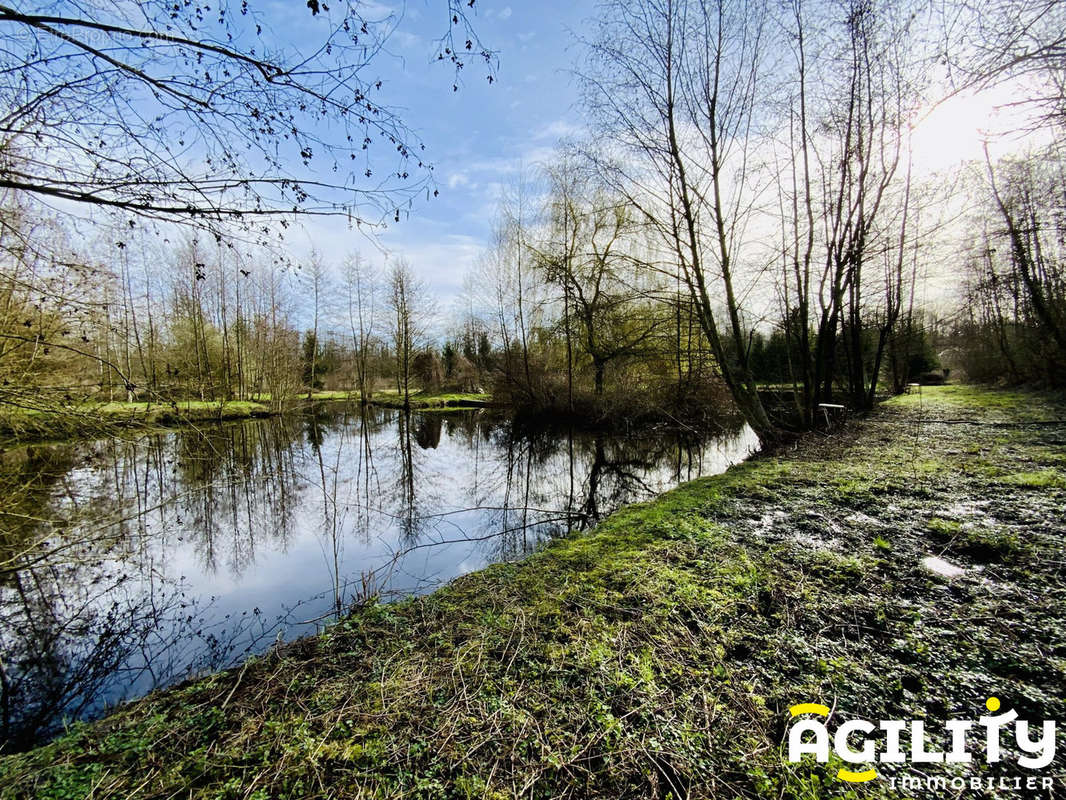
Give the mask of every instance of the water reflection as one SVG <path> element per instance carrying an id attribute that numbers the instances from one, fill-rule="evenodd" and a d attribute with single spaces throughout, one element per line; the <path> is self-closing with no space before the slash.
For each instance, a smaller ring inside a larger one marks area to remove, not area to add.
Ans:
<path id="1" fill-rule="evenodd" d="M 682 481 L 721 471 L 757 445 L 749 428 L 735 428 L 710 438 L 668 430 L 632 435 L 522 428 L 485 411 L 436 413 L 318 408 L 305 415 L 169 432 L 127 440 L 25 446 L 0 453 L 0 751 L 23 748 L 55 732 L 62 719 L 100 715 L 107 707 L 198 671 L 223 668 L 276 642 L 312 632 L 356 601 L 421 593 L 493 561 L 520 558 L 548 537 L 587 527 L 625 503 L 640 501 Z"/>

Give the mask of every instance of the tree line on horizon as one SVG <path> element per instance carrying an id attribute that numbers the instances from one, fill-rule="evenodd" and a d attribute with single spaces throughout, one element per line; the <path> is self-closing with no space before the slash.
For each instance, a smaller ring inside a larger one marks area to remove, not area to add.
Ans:
<path id="1" fill-rule="evenodd" d="M 553 162 L 508 188 L 493 242 L 471 272 L 457 307 L 444 316 L 413 268 L 399 259 L 375 270 L 354 255 L 332 266 L 317 258 L 293 271 L 262 250 L 241 253 L 238 242 L 268 237 L 286 214 L 343 214 L 361 223 L 369 207 L 399 222 L 405 182 L 426 165 L 404 122 L 370 97 L 380 88 L 363 77 L 372 59 L 351 60 L 376 29 L 357 7 L 312 14 L 326 39 L 319 70 L 301 71 L 284 47 L 268 59 L 249 45 L 255 15 L 219 13 L 213 34 L 198 11 L 149 6 L 137 23 L 94 3 L 48 18 L 18 10 L 0 11 L 0 23 L 54 43 L 32 70 L 13 61 L 0 86 L 13 110 L 0 127 L 0 252 L 0 402 L 10 410 L 45 409 L 90 399 L 264 399 L 277 406 L 320 389 L 394 390 L 406 398 L 416 389 L 486 390 L 518 409 L 593 417 L 690 416 L 734 406 L 765 442 L 818 424 L 820 404 L 840 402 L 863 413 L 876 398 L 944 365 L 977 379 L 1061 384 L 1066 350 L 1065 194 L 1066 10 L 1044 0 L 930 3 L 912 0 L 771 3 L 766 0 L 604 0 L 576 64 L 590 138 L 562 143 Z M 938 95 L 986 89 L 1009 80 L 1025 88 L 1018 124 L 1041 134 L 1029 152 L 972 166 L 967 177 L 914 174 L 913 127 Z M 96 262 L 80 251 L 61 214 L 45 214 L 39 201 L 58 197 L 69 205 L 108 206 L 128 228 Z M 385 187 L 315 182 L 316 164 L 343 156 L 371 176 L 370 154 L 381 141 L 396 149 L 399 166 Z M 453 3 L 440 57 L 459 71 L 468 57 L 494 64 L 494 53 L 479 44 L 464 10 Z M 186 135 L 211 154 L 205 173 L 193 176 L 159 138 Z M 922 300 L 930 273 L 955 273 L 960 293 L 953 311 Z M 146 247 L 145 220 L 190 228 L 178 245 Z M 161 109 L 156 128 L 120 111 L 123 100 L 151 96 Z M 58 131 L 64 125 L 97 137 L 73 154 Z M 88 31 L 114 40 L 109 60 L 73 34 Z M 164 72 L 206 60 L 212 67 L 177 79 Z M 330 121 L 344 120 L 342 140 L 322 139 Z M 297 146 L 296 162 L 273 155 Z M 302 161 L 306 180 L 289 174 Z M 236 141 L 260 156 L 239 155 Z M 455 31 L 471 32 L 458 48 Z"/>

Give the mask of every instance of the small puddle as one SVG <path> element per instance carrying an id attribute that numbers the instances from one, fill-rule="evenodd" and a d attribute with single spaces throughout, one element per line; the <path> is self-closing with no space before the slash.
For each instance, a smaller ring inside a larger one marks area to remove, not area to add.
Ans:
<path id="1" fill-rule="evenodd" d="M 952 518 L 982 516 L 988 513 L 984 510 L 992 502 L 989 500 L 984 500 L 974 501 L 957 501 L 947 508 L 945 513 Z"/>
<path id="2" fill-rule="evenodd" d="M 923 558 L 921 562 L 923 567 L 932 572 L 941 576 L 949 579 L 957 577 L 965 573 L 965 570 L 941 558 L 933 556 L 928 556 Z"/>

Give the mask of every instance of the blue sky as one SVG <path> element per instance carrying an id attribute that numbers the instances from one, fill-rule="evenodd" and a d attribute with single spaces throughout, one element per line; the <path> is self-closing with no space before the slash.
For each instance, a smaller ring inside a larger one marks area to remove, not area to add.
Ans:
<path id="1" fill-rule="evenodd" d="M 425 142 L 440 193 L 438 198 L 417 201 L 409 217 L 391 225 L 378 239 L 389 254 L 404 255 L 445 302 L 459 290 L 464 273 L 488 242 L 501 188 L 515 181 L 520 171 L 550 157 L 556 140 L 577 130 L 582 122 L 576 104 L 579 89 L 569 72 L 577 55 L 573 34 L 582 31 L 595 11 L 594 0 L 553 0 L 537 3 L 478 0 L 471 18 L 484 46 L 498 52 L 499 63 L 493 84 L 488 84 L 485 66 L 474 58 L 464 70 L 459 92 L 452 92 L 453 72 L 449 64 L 435 61 L 438 40 L 448 27 L 445 0 L 411 0 L 401 8 L 403 16 L 390 41 L 390 52 L 373 65 L 385 82 L 381 93 Z M 304 222 L 302 231 L 288 235 L 293 256 L 300 258 L 314 245 L 327 261 L 339 262 L 346 252 L 356 248 L 379 265 L 385 256 L 341 220 L 317 219 Z"/>

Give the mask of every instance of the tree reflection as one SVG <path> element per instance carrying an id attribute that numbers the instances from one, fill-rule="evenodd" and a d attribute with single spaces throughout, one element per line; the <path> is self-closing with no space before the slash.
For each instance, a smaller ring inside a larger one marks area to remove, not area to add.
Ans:
<path id="1" fill-rule="evenodd" d="M 117 562 L 52 563 L 27 567 L 14 572 L 0 607 L 0 754 L 28 748 L 60 730 L 63 720 L 97 716 L 113 705 L 184 677 L 191 673 L 223 668 L 258 648 L 277 624 L 268 624 L 256 607 L 234 619 L 216 618 L 210 606 L 186 597 L 180 585 L 142 583 L 125 574 Z"/>
<path id="2" fill-rule="evenodd" d="M 412 431 L 412 412 L 408 409 L 404 409 L 398 414 L 397 441 L 399 456 L 399 470 L 396 481 L 396 517 L 399 523 L 403 541 L 408 542 L 416 542 L 423 527 L 423 519 L 417 508 L 418 497 L 416 491 L 416 467 Z"/>
<path id="3" fill-rule="evenodd" d="M 688 431 L 612 432 L 516 424 L 489 411 L 434 413 L 322 406 L 305 414 L 96 442 L 16 448 L 0 456 L 0 749 L 20 749 L 52 734 L 64 718 L 92 717 L 110 705 L 203 670 L 222 668 L 282 637 L 299 636 L 369 595 L 418 593 L 488 561 L 519 558 L 550 537 L 589 527 L 624 503 L 643 500 L 681 480 L 724 467 L 723 454 L 742 452 L 746 438 L 735 432 L 714 438 Z"/>

